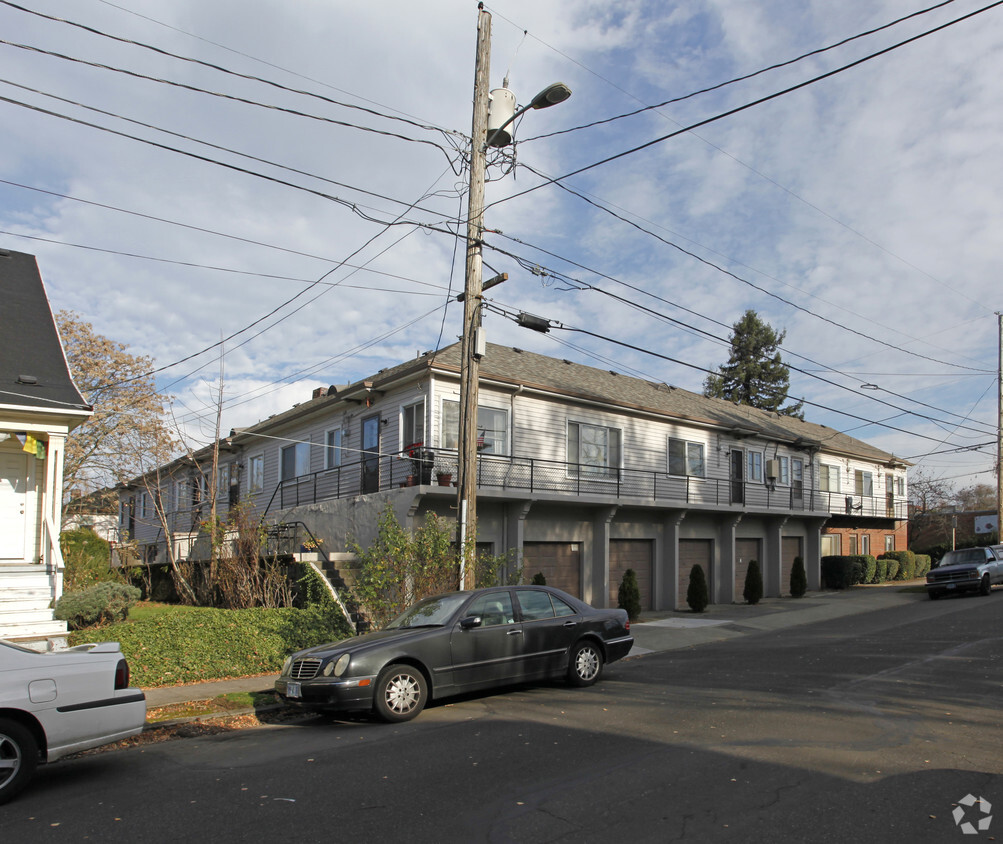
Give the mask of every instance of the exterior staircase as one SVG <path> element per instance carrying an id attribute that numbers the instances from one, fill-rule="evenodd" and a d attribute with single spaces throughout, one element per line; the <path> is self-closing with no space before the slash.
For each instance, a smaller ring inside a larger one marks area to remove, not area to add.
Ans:
<path id="1" fill-rule="evenodd" d="M 26 645 L 54 640 L 64 645 L 68 631 L 66 623 L 54 619 L 52 607 L 52 575 L 43 564 L 0 564 L 0 638 Z"/>

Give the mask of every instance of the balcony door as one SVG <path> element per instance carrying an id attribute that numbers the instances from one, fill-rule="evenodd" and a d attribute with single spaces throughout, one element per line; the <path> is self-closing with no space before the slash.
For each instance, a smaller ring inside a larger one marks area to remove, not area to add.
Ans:
<path id="1" fill-rule="evenodd" d="M 744 504 L 744 489 L 745 455 L 744 451 L 736 449 L 730 452 L 730 500 L 732 504 Z"/>
<path id="2" fill-rule="evenodd" d="M 361 465 L 361 490 L 363 494 L 379 491 L 379 446 L 380 422 L 378 414 L 362 419 L 361 424 L 362 458 Z"/>

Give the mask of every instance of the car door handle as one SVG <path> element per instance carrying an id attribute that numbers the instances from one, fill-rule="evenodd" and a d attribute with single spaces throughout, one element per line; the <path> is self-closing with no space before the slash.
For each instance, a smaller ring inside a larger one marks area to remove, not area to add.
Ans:
<path id="1" fill-rule="evenodd" d="M 510 636 L 517 635 L 522 635 L 523 633 L 522 629 L 512 629 L 514 630 L 509 630 L 506 635 Z"/>
<path id="2" fill-rule="evenodd" d="M 572 620 L 573 621 L 566 621 L 563 625 L 563 627 L 573 627 L 577 625 L 577 622 Z"/>

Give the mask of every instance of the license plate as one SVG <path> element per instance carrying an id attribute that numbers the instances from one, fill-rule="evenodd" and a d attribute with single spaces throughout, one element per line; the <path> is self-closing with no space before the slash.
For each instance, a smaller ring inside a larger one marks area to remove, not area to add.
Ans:
<path id="1" fill-rule="evenodd" d="M 956 584 L 954 583 L 948 583 L 946 588 L 949 590 L 952 590 L 956 588 Z"/>
<path id="2" fill-rule="evenodd" d="M 286 692 L 287 697 L 292 698 L 301 698 L 301 684 L 298 682 L 288 682 Z"/>

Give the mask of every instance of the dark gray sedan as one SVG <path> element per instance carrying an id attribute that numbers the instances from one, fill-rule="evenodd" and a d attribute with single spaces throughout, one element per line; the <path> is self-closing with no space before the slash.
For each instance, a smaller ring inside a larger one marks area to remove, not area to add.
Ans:
<path id="1" fill-rule="evenodd" d="M 626 612 L 621 609 L 596 609 L 559 590 L 543 586 L 515 586 L 449 593 L 421 600 L 380 631 L 298 652 L 287 658 L 274 688 L 285 702 L 310 709 L 332 711 L 373 710 L 387 722 L 406 721 L 418 715 L 429 699 L 547 678 L 564 677 L 573 685 L 588 686 L 600 679 L 604 664 L 627 656 L 633 644 Z"/>

